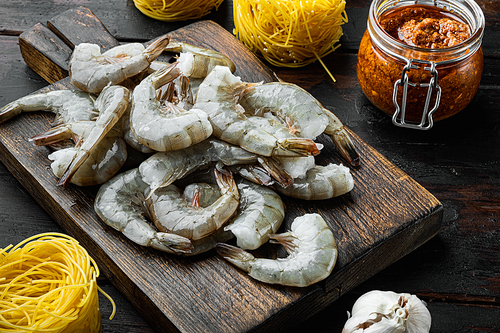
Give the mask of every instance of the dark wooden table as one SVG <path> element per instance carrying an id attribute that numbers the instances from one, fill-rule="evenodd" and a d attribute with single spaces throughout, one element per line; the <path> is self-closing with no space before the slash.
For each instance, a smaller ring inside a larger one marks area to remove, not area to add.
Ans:
<path id="1" fill-rule="evenodd" d="M 295 331 L 340 332 L 355 301 L 361 294 L 374 289 L 411 293 L 426 301 L 432 316 L 432 332 L 500 332 L 500 326 L 500 184 L 500 1 L 478 0 L 486 18 L 486 28 L 483 42 L 484 56 L 484 70 L 479 91 L 469 106 L 456 116 L 438 123 L 429 131 L 401 129 L 393 126 L 389 118 L 373 107 L 363 94 L 357 82 L 355 69 L 357 49 L 366 25 L 369 0 L 354 0 L 347 3 L 348 23 L 344 25 L 344 35 L 341 40 L 342 46 L 323 60 L 338 81 L 334 84 L 318 63 L 300 69 L 272 68 L 282 80 L 298 84 L 309 91 L 360 137 L 431 192 L 444 205 L 444 221 L 438 235 L 413 252 L 360 285 L 318 314 L 301 323 L 297 323 Z M 104 2 L 98 0 L 76 1 L 40 1 L 22 0 L 14 3 L 4 0 L 0 4 L 0 106 L 47 86 L 47 82 L 30 69 L 24 62 L 19 49 L 18 36 L 24 31 L 69 9 L 82 5 L 90 9 L 119 41 L 147 41 L 192 22 L 166 23 L 153 20 L 140 13 L 134 6 L 132 0 L 124 1 L 111 0 Z M 4 166 L 0 163 L 0 247 L 18 243 L 28 237 L 39 233 L 53 231 L 64 232 L 59 226 Z M 153 331 L 125 297 L 105 278 L 100 277 L 99 284 L 117 303 L 117 314 L 113 320 L 106 319 L 111 312 L 111 304 L 103 297 L 99 297 L 103 320 L 103 332 L 149 332 Z M 233 30 L 232 1 L 225 0 L 218 11 L 203 18 L 216 22 L 229 31 Z"/>

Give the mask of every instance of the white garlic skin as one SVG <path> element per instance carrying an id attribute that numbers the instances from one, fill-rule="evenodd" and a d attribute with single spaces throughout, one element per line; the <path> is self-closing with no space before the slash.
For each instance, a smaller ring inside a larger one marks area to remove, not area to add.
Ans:
<path id="1" fill-rule="evenodd" d="M 375 290 L 364 294 L 353 304 L 352 315 L 347 321 L 342 332 L 343 333 L 401 333 L 405 332 L 410 333 L 429 333 L 431 325 L 431 316 L 425 304 L 414 295 L 403 293 L 397 293 L 390 291 L 381 291 Z"/>

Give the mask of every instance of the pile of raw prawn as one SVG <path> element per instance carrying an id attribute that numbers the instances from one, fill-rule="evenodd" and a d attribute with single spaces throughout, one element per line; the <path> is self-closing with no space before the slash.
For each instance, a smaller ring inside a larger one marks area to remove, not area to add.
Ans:
<path id="1" fill-rule="evenodd" d="M 287 233 L 276 234 L 285 216 L 285 209 L 280 194 L 306 200 L 323 200 L 345 194 L 353 188 L 353 179 L 348 168 L 342 165 L 316 166 L 314 156 L 320 153 L 322 146 L 314 141 L 321 133 L 329 134 L 342 155 L 354 166 L 360 162 L 355 147 L 339 119 L 307 92 L 296 85 L 280 82 L 263 84 L 243 82 L 234 74 L 235 66 L 227 57 L 217 52 L 181 43 L 171 43 L 168 37 L 161 37 L 145 48 L 142 44 L 134 43 L 118 46 L 101 54 L 98 45 L 84 43 L 76 46 L 69 63 L 69 71 L 72 84 L 79 89 L 54 91 L 30 95 L 17 100 L 0 109 L 0 123 L 23 112 L 41 110 L 56 113 L 54 127 L 31 138 L 34 144 L 52 147 L 51 167 L 61 186 L 71 183 L 81 186 L 100 185 L 94 204 L 95 211 L 102 220 L 137 244 L 184 256 L 194 255 L 215 248 L 222 257 L 260 281 L 295 286 L 306 286 L 324 279 L 331 273 L 337 257 L 336 244 L 332 232 L 319 214 L 309 214 L 296 218 Z M 282 244 L 290 255 L 286 258 L 272 259 L 256 258 L 246 250 L 254 250 L 269 241 Z M 145 159 L 134 168 L 124 171 L 122 167 L 127 159 L 127 145 L 145 153 Z M 180 53 L 175 62 L 165 63 L 155 60 L 164 51 Z M 230 238 L 236 238 L 236 246 L 225 244 Z"/>

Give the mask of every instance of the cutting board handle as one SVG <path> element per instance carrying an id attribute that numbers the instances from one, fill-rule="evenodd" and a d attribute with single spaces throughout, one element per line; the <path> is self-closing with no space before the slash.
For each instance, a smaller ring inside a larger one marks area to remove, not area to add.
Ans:
<path id="1" fill-rule="evenodd" d="M 120 44 L 109 32 L 100 20 L 87 8 L 81 6 L 76 8 L 68 10 L 48 21 L 46 26 L 40 23 L 25 31 L 19 37 L 19 43 L 22 56 L 27 65 L 49 83 L 54 83 L 68 76 L 68 62 L 75 45 L 84 42 L 90 42 L 100 45 L 105 50 Z"/>
<path id="2" fill-rule="evenodd" d="M 93 13 L 90 9 L 81 6 L 66 11 L 48 21 L 46 25 L 39 23 L 22 33 L 19 37 L 19 43 L 22 55 L 27 65 L 49 83 L 54 83 L 68 77 L 68 62 L 75 45 L 86 42 L 100 45 L 104 51 L 120 44 L 118 40 L 112 36 L 105 26 Z M 243 81 L 250 82 L 257 82 L 261 81 L 268 82 L 278 81 L 277 76 L 256 56 L 229 32 L 213 21 L 203 20 L 191 24 L 167 34 L 174 40 L 182 40 L 201 47 L 218 50 L 230 58 L 235 63 L 237 70 L 235 75 L 241 75 Z M 207 45 L 207 40 L 213 41 Z"/>

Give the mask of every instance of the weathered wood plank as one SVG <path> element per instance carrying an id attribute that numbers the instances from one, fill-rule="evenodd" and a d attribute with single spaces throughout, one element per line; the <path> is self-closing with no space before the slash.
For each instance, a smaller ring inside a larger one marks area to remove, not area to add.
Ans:
<path id="1" fill-rule="evenodd" d="M 301 325 L 297 325 L 291 332 L 312 331 L 316 332 L 339 331 L 353 302 L 362 292 L 374 289 L 390 289 L 402 292 L 417 292 L 429 301 L 425 292 L 427 287 L 438 293 L 442 300 L 431 300 L 429 307 L 433 316 L 433 332 L 466 331 L 498 331 L 498 307 L 474 306 L 472 291 L 498 299 L 497 279 L 500 264 L 492 246 L 500 241 L 498 237 L 498 167 L 500 161 L 498 153 L 498 105 L 500 101 L 498 73 L 498 37 L 494 36 L 498 28 L 498 1 L 478 1 L 487 14 L 487 28 L 484 44 L 487 50 L 494 51 L 485 61 L 485 68 L 479 92 L 472 105 L 464 112 L 439 126 L 447 130 L 423 135 L 395 129 L 387 118 L 369 104 L 355 84 L 349 85 L 349 89 L 342 89 L 346 83 L 355 82 L 355 74 L 342 58 L 337 58 L 338 51 L 329 57 L 327 65 L 337 78 L 337 84 L 332 83 L 319 65 L 315 64 L 302 69 L 291 70 L 280 68 L 275 69 L 280 78 L 303 85 L 318 97 L 364 140 L 423 185 L 444 204 L 444 224 L 439 236 L 376 275 Z M 5 188 L 4 178 L 9 184 L 18 183 L 5 168 L 2 174 L 2 190 L 0 218 L 2 240 L 13 232 L 18 241 L 39 232 L 60 228 L 54 221 L 52 225 L 37 214 L 29 194 L 14 195 L 25 191 L 21 185 Z M 25 65 L 19 53 L 17 37 L 0 37 L 0 106 L 45 86 L 44 81 Z M 30 1 L 22 0 L 18 7 L 6 2 L 0 5 L 1 18 L 0 34 L 18 34 L 36 24 L 73 7 L 75 2 Z M 135 11 L 131 1 L 110 5 L 91 0 L 84 4 L 96 4 L 100 18 L 125 41 L 134 40 L 126 32 L 131 31 L 143 41 L 166 32 L 171 26 L 146 18 L 133 21 L 127 13 Z M 123 332 L 123 326 L 130 332 L 142 332 L 138 322 L 142 318 L 135 312 L 129 313 L 120 305 L 114 321 L 104 319 L 111 311 L 103 311 L 104 332 Z M 349 23 L 345 25 L 345 36 L 354 47 L 350 27 L 357 26 L 362 31 L 367 11 L 365 0 L 348 2 Z M 461 306 L 451 295 L 468 295 Z M 126 12 L 114 11 L 123 6 L 129 6 Z M 101 302 L 102 309 L 109 305 L 104 298 Z M 113 298 L 121 297 L 122 293 L 114 293 Z M 125 29 L 115 28 L 125 23 Z M 18 207 L 30 207 L 28 212 Z M 162 29 L 157 34 L 153 29 Z M 349 45 L 343 40 L 343 47 Z M 119 317 L 122 310 L 125 317 Z M 454 294 L 444 294 L 445 290 Z"/>

